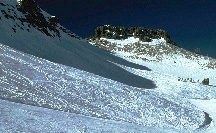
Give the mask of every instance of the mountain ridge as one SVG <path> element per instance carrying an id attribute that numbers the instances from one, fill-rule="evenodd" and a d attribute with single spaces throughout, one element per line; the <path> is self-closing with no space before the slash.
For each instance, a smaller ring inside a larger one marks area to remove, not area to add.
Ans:
<path id="1" fill-rule="evenodd" d="M 130 63 L 118 57 L 109 54 L 109 52 L 104 51 L 91 45 L 85 40 L 78 37 L 73 33 L 62 26 L 58 22 L 54 25 L 50 22 L 49 18 L 53 16 L 38 8 L 35 11 L 37 15 L 33 15 L 27 11 L 19 10 L 20 6 L 18 4 L 16 0 L 6 1 L 3 4 L 6 6 L 0 6 L 1 10 L 0 15 L 2 18 L 0 22 L 0 29 L 4 32 L 0 32 L 0 42 L 20 51 L 42 58 L 58 63 L 77 68 L 83 70 L 124 83 L 143 88 L 154 88 L 156 87 L 153 82 L 143 78 L 139 77 L 128 72 L 124 70 L 109 62 L 110 61 L 117 62 L 142 69 L 151 70 L 146 67 Z M 11 16 L 13 17 L 6 17 Z"/>
<path id="2" fill-rule="evenodd" d="M 132 59 L 141 59 L 147 61 L 161 61 L 166 58 L 171 59 L 176 58 L 175 55 L 179 55 L 190 60 L 197 60 L 197 63 L 201 63 L 199 61 L 200 58 L 204 58 L 207 62 L 208 59 L 210 61 L 207 63 L 199 64 L 201 65 L 208 68 L 215 69 L 216 67 L 216 62 L 215 58 L 210 57 L 202 55 L 197 53 L 191 52 L 178 46 L 171 38 L 166 31 L 159 29 L 155 29 L 139 27 L 134 27 L 126 28 L 121 26 L 107 25 L 103 25 L 98 27 L 95 29 L 95 35 L 90 37 L 86 38 L 87 41 L 93 45 L 110 52 L 115 53 L 120 53 L 126 57 L 128 57 Z M 146 38 L 149 40 L 143 39 L 141 38 Z M 109 34 L 113 34 L 110 37 Z M 131 32 L 130 28 L 132 28 Z"/>
<path id="3" fill-rule="evenodd" d="M 151 42 L 153 38 L 154 39 L 158 39 L 163 38 L 165 39 L 167 43 L 178 46 L 171 38 L 167 31 L 160 29 L 156 29 L 141 27 L 127 27 L 129 28 L 122 26 L 117 26 L 110 24 L 112 25 L 102 25 L 96 28 L 95 31 L 95 35 L 94 35 L 90 37 L 86 38 L 87 40 L 92 39 L 98 39 L 102 37 L 104 37 L 108 39 L 114 39 L 119 40 L 126 39 L 130 37 L 140 38 L 139 39 L 140 41 L 147 42 Z"/>

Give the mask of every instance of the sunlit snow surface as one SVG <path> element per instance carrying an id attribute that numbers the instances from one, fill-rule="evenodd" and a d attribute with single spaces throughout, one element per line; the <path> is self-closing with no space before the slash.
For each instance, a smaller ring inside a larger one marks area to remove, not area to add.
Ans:
<path id="1" fill-rule="evenodd" d="M 161 97 L 167 98 L 171 101 L 178 103 L 182 100 L 188 101 L 193 104 L 201 110 L 207 112 L 213 120 L 210 125 L 204 127 L 204 128 L 196 130 L 195 132 L 215 132 L 215 112 L 213 111 L 216 107 L 214 99 L 216 99 L 216 73 L 215 69 L 209 68 L 210 64 L 214 64 L 215 60 L 208 57 L 200 56 L 184 50 L 175 46 L 170 45 L 163 42 L 157 42 L 153 40 L 152 42 L 142 42 L 138 39 L 130 38 L 123 40 L 119 40 L 107 39 L 101 38 L 99 42 L 101 42 L 103 48 L 110 50 L 115 55 L 137 64 L 145 66 L 151 69 L 153 71 L 145 71 L 137 69 L 131 68 L 115 63 L 113 63 L 132 73 L 149 79 L 156 83 L 157 87 L 154 91 L 159 93 Z M 201 83 L 204 78 L 210 78 L 210 85 L 208 86 Z M 91 44 L 95 45 L 95 42 L 90 40 Z M 97 44 L 96 46 L 102 47 Z M 200 100 L 194 100 L 198 98 Z M 155 54 L 150 55 L 154 52 Z"/>
<path id="2" fill-rule="evenodd" d="M 188 102 L 187 100 L 181 99 L 181 96 L 175 95 L 171 98 L 159 91 L 149 90 L 142 88 L 137 88 L 128 86 L 109 79 L 104 78 L 93 74 L 69 67 L 57 64 L 25 54 L 10 48 L 4 45 L 0 45 L 0 50 L 1 54 L 0 58 L 1 66 L 1 78 L 0 95 L 1 99 L 27 104 L 70 112 L 98 118 L 114 120 L 136 124 L 148 127 L 152 127 L 167 128 L 181 130 L 185 129 L 194 130 L 204 121 L 204 116 L 203 112 Z"/>
<path id="3" fill-rule="evenodd" d="M 117 64 L 118 66 L 138 75 L 151 79 L 157 83 L 158 87 L 154 90 L 146 90 L 144 89 L 131 87 L 96 75 L 65 66 L 57 64 L 25 54 L 10 48 L 4 45 L 0 45 L 1 58 L 1 98 L 17 102 L 49 108 L 66 111 L 99 118 L 115 120 L 136 124 L 147 127 L 159 127 L 160 130 L 164 129 L 175 129 L 179 131 L 184 130 L 195 130 L 204 122 L 204 115 L 201 109 L 197 108 L 186 99 L 200 98 L 201 99 L 215 98 L 215 89 L 198 84 L 178 82 L 176 77 L 170 74 L 161 73 L 154 71 L 152 72 L 125 67 Z M 145 63 L 152 68 L 151 63 Z"/>
<path id="4" fill-rule="evenodd" d="M 161 44 L 159 43 L 166 44 L 166 42 L 164 38 L 156 39 L 152 39 L 152 41 L 150 42 L 143 42 L 139 40 L 139 38 L 132 37 L 128 37 L 127 39 L 118 40 L 114 39 L 100 38 L 102 40 L 108 41 L 108 42 L 117 44 L 119 47 L 124 47 L 124 46 L 129 44 L 138 43 L 138 42 L 142 44 L 143 45 L 147 44 L 152 45 Z"/>
<path id="5" fill-rule="evenodd" d="M 210 116 L 213 120 L 209 126 L 206 128 L 209 130 L 205 130 L 205 132 L 212 133 L 216 132 L 216 128 L 215 130 L 216 124 L 216 120 L 215 122 L 216 118 L 216 108 L 215 110 L 216 104 L 216 99 L 207 100 L 191 99 L 190 102 L 192 103 L 203 110 L 210 114 Z"/>
<path id="6" fill-rule="evenodd" d="M 144 132 L 154 132 L 156 131 L 160 133 L 171 132 L 176 132 L 176 130 L 162 128 L 152 127 L 144 127 L 144 126 L 131 123 L 121 122 L 122 121 L 107 120 L 100 118 L 89 117 L 77 114 L 58 111 L 39 107 L 31 106 L 23 104 L 10 102 L 8 101 L 0 100 L 0 115 L 1 113 L 0 120 L 0 132 L 4 133 L 7 132 L 68 132 L 72 133 L 95 132 L 137 132 L 143 133 Z"/>
<path id="7" fill-rule="evenodd" d="M 135 59 L 128 58 L 128 54 L 133 57 L 139 49 L 136 48 L 141 45 L 144 50 L 150 50 L 147 48 L 167 47 L 163 39 L 157 39 L 149 43 L 140 42 L 135 38 L 130 38 L 127 40 L 115 42 L 119 46 L 121 50 L 114 54 L 129 61 L 149 67 L 153 71 L 146 71 L 128 67 L 114 63 L 115 65 L 135 74 L 154 81 L 158 88 L 151 90 L 133 87 L 87 72 L 55 63 L 26 54 L 13 49 L 7 46 L 6 42 L 12 43 L 16 43 L 13 39 L 9 40 L 2 40 L 5 44 L 0 44 L 0 99 L 5 99 L 0 101 L 0 132 L 67 132 L 77 132 L 81 131 L 92 132 L 145 132 L 195 132 L 199 131 L 204 132 L 214 132 L 215 122 L 215 117 L 213 109 L 215 107 L 213 99 L 216 99 L 215 87 L 215 70 L 209 69 L 204 67 L 208 60 L 201 58 L 186 59 L 183 54 L 179 54 L 171 57 L 163 54 L 165 50 L 156 54 L 158 57 L 139 53 Z M 4 30 L 0 35 L 6 38 L 12 34 L 15 35 L 12 30 L 8 28 L 14 23 L 8 20 L 0 26 Z M 37 40 L 39 36 L 32 38 L 30 37 L 38 30 L 32 29 L 30 33 L 18 30 L 19 33 L 26 38 L 20 41 L 26 44 L 33 39 Z M 204 111 L 210 114 L 213 119 L 212 123 L 203 129 L 197 129 L 204 121 Z M 209 76 L 211 86 L 205 86 L 200 84 L 197 80 L 204 80 L 202 79 Z M 46 36 L 42 34 L 40 39 L 43 40 L 43 44 L 56 42 L 59 38 L 55 38 L 50 42 Z M 129 49 L 129 51 L 123 51 L 122 46 L 131 47 L 127 44 L 138 43 L 135 49 Z M 178 77 L 185 78 L 193 78 L 195 83 L 178 81 Z M 16 0 L 2 0 L 3 2 L 15 5 Z M 155 60 L 160 62 L 151 62 L 140 60 L 145 58 L 151 60 Z M 157 60 L 163 57 L 163 61 Z M 192 101 L 195 99 L 199 99 L 199 101 Z M 152 53 L 151 50 L 146 52 Z M 19 36 L 12 36 L 16 38 Z M 159 43 L 163 45 L 156 45 Z M 78 43 L 74 38 L 74 41 Z"/>

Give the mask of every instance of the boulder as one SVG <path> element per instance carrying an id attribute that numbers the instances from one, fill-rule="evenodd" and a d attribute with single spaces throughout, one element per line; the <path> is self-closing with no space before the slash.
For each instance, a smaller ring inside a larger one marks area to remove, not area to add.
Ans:
<path id="1" fill-rule="evenodd" d="M 209 85 L 209 78 L 205 78 L 202 82 L 203 85 Z"/>

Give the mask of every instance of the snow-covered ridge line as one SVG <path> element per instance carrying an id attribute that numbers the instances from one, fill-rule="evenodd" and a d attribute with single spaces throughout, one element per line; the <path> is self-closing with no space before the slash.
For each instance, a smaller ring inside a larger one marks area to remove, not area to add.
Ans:
<path id="1" fill-rule="evenodd" d="M 177 74 L 179 79 L 194 79 L 192 80 L 197 81 L 201 84 L 204 79 L 208 79 L 210 80 L 209 85 L 216 86 L 216 79 L 214 69 L 215 71 L 216 65 L 216 60 L 212 58 L 196 54 L 174 45 L 167 43 L 166 42 L 163 38 L 159 39 L 153 39 L 152 42 L 144 42 L 142 41 L 138 38 L 132 37 L 125 39 L 110 39 L 102 37 L 100 38 L 89 38 L 88 41 L 93 45 L 103 49 L 109 51 L 122 58 L 126 59 L 135 63 L 140 60 L 140 62 L 144 61 L 151 62 L 160 62 L 165 66 L 170 66 L 172 69 L 169 68 L 169 73 L 173 73 L 177 71 L 187 71 L 187 73 L 181 74 L 179 73 Z M 164 71 L 164 68 L 159 70 Z"/>
<path id="2" fill-rule="evenodd" d="M 40 11 L 35 14 L 26 12 L 18 9 L 19 5 L 13 6 L 5 2 L 4 5 L 6 6 L 0 6 L 1 10 L 0 15 L 2 19 L 0 22 L 0 39 L 0 43 L 5 44 L 13 48 L 29 54 L 61 64 L 69 66 L 96 74 L 106 78 L 112 79 L 119 82 L 133 86 L 144 88 L 152 89 L 156 87 L 153 82 L 149 81 L 148 80 L 148 84 L 145 83 L 147 80 L 131 74 L 120 68 L 106 61 L 110 59 L 128 65 L 138 66 L 112 55 L 95 47 L 91 45 L 85 40 L 77 37 L 59 24 L 50 24 L 48 17 L 52 16 L 40 9 L 36 8 L 36 11 Z M 142 66 L 139 66 L 142 69 L 149 69 Z M 10 17 L 5 17 L 5 15 L 10 15 Z M 113 74 L 106 74 L 105 72 L 111 73 Z M 54 30 L 50 30 L 49 27 L 52 29 Z"/>

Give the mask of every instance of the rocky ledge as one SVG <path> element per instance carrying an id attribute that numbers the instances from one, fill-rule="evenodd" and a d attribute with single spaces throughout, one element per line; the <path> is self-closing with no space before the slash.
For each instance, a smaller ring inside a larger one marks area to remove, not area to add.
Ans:
<path id="1" fill-rule="evenodd" d="M 172 41 L 170 36 L 169 36 L 167 31 L 159 29 L 146 28 L 142 27 L 131 27 L 127 28 L 123 26 L 105 25 L 104 25 L 97 27 L 95 30 L 95 35 L 88 38 L 86 39 L 100 39 L 101 37 L 111 39 L 118 39 L 118 40 L 122 39 L 126 39 L 129 37 L 135 37 L 140 39 L 140 41 L 147 42 L 151 42 L 153 38 L 154 39 L 158 39 L 163 38 L 167 41 L 165 42 L 175 45 L 177 44 L 173 41 Z"/>

